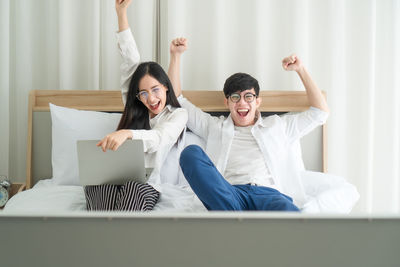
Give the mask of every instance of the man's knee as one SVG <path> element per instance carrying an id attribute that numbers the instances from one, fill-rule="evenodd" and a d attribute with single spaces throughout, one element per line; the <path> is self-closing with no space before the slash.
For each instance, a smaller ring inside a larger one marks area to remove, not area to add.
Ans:
<path id="1" fill-rule="evenodd" d="M 287 200 L 286 198 L 282 198 L 280 210 L 287 211 L 300 211 L 296 205 L 291 201 Z"/>
<path id="2" fill-rule="evenodd" d="M 267 204 L 266 209 L 266 210 L 283 211 L 299 211 L 299 210 L 293 202 L 292 199 L 287 197 L 282 194 L 283 195 L 274 196 L 272 200 Z"/>
<path id="3" fill-rule="evenodd" d="M 191 165 L 195 160 L 199 158 L 199 154 L 200 156 L 203 152 L 202 148 L 197 145 L 189 145 L 182 151 L 180 156 L 180 160 L 179 160 L 181 168 L 188 165 L 188 164 Z"/>

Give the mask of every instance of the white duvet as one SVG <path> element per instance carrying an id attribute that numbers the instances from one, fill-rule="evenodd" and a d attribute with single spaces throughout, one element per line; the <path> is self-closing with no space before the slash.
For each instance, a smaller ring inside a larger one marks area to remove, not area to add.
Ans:
<path id="1" fill-rule="evenodd" d="M 41 181 L 31 189 L 21 192 L 10 199 L 4 209 L 4 212 L 13 213 L 52 213 L 74 211 L 86 211 L 85 197 L 83 187 L 79 186 L 54 185 L 51 179 Z M 307 203 L 301 208 L 302 212 L 309 213 L 349 213 L 359 198 L 359 195 L 355 187 L 347 182 L 344 178 L 328 174 L 308 171 L 304 171 L 301 176 L 308 198 Z M 195 212 L 206 211 L 204 206 L 190 188 L 168 184 L 163 184 L 162 191 L 159 202 L 155 206 L 154 211 Z"/>

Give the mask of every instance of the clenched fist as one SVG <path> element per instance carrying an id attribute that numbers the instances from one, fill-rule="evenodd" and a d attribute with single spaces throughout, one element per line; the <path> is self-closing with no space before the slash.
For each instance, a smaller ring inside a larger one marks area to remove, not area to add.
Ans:
<path id="1" fill-rule="evenodd" d="M 293 54 L 288 57 L 285 57 L 282 61 L 282 65 L 285 70 L 290 71 L 299 71 L 303 66 L 302 61 L 294 54 Z"/>
<path id="2" fill-rule="evenodd" d="M 182 37 L 181 38 L 177 38 L 171 41 L 170 49 L 170 53 L 173 54 L 181 54 L 185 51 L 187 50 L 187 39 Z"/>

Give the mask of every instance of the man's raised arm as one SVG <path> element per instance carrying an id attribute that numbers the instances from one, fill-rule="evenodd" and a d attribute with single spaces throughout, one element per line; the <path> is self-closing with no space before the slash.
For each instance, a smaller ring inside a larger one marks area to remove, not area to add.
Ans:
<path id="1" fill-rule="evenodd" d="M 170 47 L 170 62 L 168 71 L 168 75 L 174 89 L 174 90 L 176 97 L 179 97 L 181 94 L 180 67 L 180 59 L 183 52 L 186 51 L 187 47 L 187 39 L 185 38 L 177 38 L 173 40 L 172 41 Z"/>
<path id="2" fill-rule="evenodd" d="M 293 55 L 287 57 L 282 60 L 282 65 L 285 70 L 292 71 L 296 71 L 301 79 L 306 90 L 306 91 L 310 105 L 326 112 L 329 112 L 329 108 L 325 99 L 321 91 L 316 84 L 312 79 L 310 75 L 301 61 L 294 53 Z"/>

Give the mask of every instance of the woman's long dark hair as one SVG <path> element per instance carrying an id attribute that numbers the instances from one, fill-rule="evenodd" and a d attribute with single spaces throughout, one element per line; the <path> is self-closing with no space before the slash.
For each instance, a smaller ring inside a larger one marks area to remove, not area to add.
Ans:
<path id="1" fill-rule="evenodd" d="M 173 107 L 181 107 L 177 99 L 168 76 L 159 64 L 155 62 L 142 62 L 137 68 L 133 74 L 129 87 L 125 108 L 118 126 L 117 130 L 124 129 L 143 129 L 150 130 L 149 115 L 149 110 L 136 96 L 139 91 L 139 83 L 145 75 L 149 75 L 154 78 L 168 89 L 166 92 L 166 105 L 170 105 Z"/>

